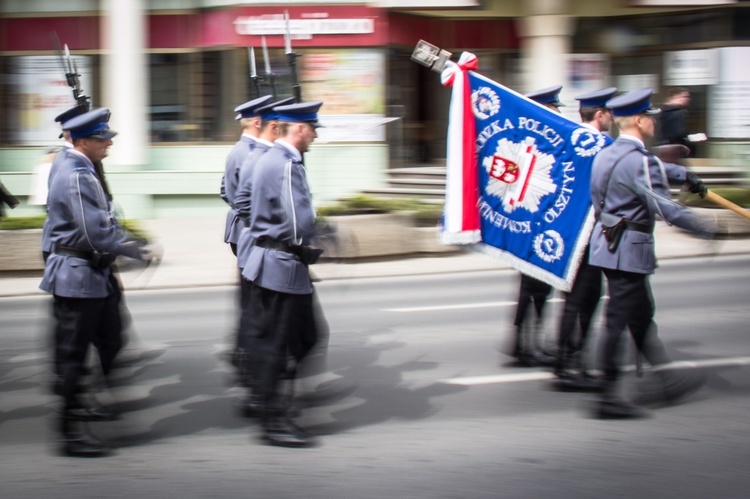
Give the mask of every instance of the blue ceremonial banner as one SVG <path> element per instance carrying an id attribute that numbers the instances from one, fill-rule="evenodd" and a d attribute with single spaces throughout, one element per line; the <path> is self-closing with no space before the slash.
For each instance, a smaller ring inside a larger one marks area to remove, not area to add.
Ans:
<path id="1" fill-rule="evenodd" d="M 475 128 L 475 171 L 477 175 L 477 193 L 476 208 L 479 212 L 481 242 L 472 245 L 479 251 L 506 261 L 522 272 L 568 292 L 571 288 L 594 223 L 590 197 L 591 169 L 595 155 L 612 140 L 591 127 L 574 122 L 499 84 L 472 71 L 466 71 L 470 102 L 464 102 L 465 117 L 473 113 Z M 449 176 L 448 182 L 460 181 L 455 177 Z M 446 212 L 450 209 L 446 201 Z"/>

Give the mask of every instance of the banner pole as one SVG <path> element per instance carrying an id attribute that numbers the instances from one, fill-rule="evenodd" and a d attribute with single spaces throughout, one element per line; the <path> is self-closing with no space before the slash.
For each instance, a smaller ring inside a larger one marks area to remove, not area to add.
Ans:
<path id="1" fill-rule="evenodd" d="M 715 193 L 709 190 L 706 194 L 705 198 L 712 202 L 730 210 L 747 219 L 750 219 L 750 211 L 747 210 L 734 203 Z"/>

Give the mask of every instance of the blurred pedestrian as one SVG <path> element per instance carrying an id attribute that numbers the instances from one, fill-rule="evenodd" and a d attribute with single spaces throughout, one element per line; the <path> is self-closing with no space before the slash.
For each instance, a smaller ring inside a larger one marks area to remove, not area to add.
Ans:
<path id="1" fill-rule="evenodd" d="M 49 236 L 53 249 L 46 261 L 44 275 L 40 288 L 52 294 L 55 321 L 54 348 L 55 390 L 62 400 L 58 426 L 62 453 L 75 456 L 103 456 L 108 450 L 102 443 L 90 436 L 81 422 L 112 419 L 115 415 L 107 408 L 95 406 L 83 396 L 84 389 L 81 380 L 86 371 L 85 362 L 90 343 L 97 348 L 103 376 L 109 376 L 115 358 L 122 347 L 121 290 L 110 266 L 118 254 L 141 260 L 149 258 L 142 245 L 126 236 L 114 220 L 107 197 L 93 165 L 105 157 L 116 133 L 108 127 L 109 109 L 102 108 L 74 117 L 63 124 L 63 129 L 69 132 L 73 144 L 55 170 L 51 179 L 47 204 Z"/>
<path id="2" fill-rule="evenodd" d="M 606 327 L 602 360 L 604 372 L 604 387 L 593 414 L 599 418 L 637 418 L 646 415 L 642 409 L 623 400 L 618 393 L 618 381 L 621 375 L 620 360 L 622 345 L 621 337 L 625 327 L 629 329 L 637 350 L 652 366 L 664 366 L 670 360 L 657 334 L 656 325 L 653 320 L 655 309 L 649 279 L 656 267 L 653 230 L 656 217 L 705 237 L 710 237 L 718 230 L 715 221 L 706 221 L 687 208 L 671 200 L 669 188 L 668 169 L 679 170 L 670 177 L 684 179 L 694 193 L 706 192 L 702 182 L 677 165 L 665 165 L 645 148 L 644 142 L 652 138 L 655 132 L 655 117 L 660 111 L 651 107 L 652 89 L 648 88 L 627 93 L 608 101 L 607 105 L 611 110 L 621 134 L 613 144 L 599 153 L 594 161 L 591 184 L 591 196 L 597 220 L 590 239 L 590 264 L 602 268 L 608 283 L 609 301 L 606 311 Z M 656 373 L 661 379 L 665 401 L 673 401 L 700 386 L 699 380 L 681 376 L 669 370 L 661 370 Z"/>
<path id="3" fill-rule="evenodd" d="M 571 291 L 566 293 L 560 324 L 557 349 L 557 363 L 555 367 L 556 382 L 553 387 L 562 391 L 599 391 L 600 385 L 588 371 L 585 357 L 591 323 L 601 296 L 603 274 L 600 268 L 591 266 L 588 262 L 590 246 L 586 245 Z M 582 124 L 593 137 L 599 137 L 604 132 L 609 131 L 612 123 L 612 112 L 606 106 L 606 102 L 612 98 L 617 91 L 616 87 L 609 87 L 577 96 Z M 575 336 L 577 325 L 579 334 Z"/>
<path id="4" fill-rule="evenodd" d="M 315 214 L 302 157 L 317 136 L 317 114 L 322 102 L 293 104 L 274 108 L 279 122 L 279 139 L 259 160 L 252 175 L 249 235 L 254 240 L 241 275 L 250 282 L 247 316 L 249 331 L 247 345 L 252 373 L 253 392 L 262 408 L 262 437 L 268 444 L 283 446 L 307 446 L 313 443 L 313 439 L 290 420 L 291 395 L 296 372 L 318 341 L 313 295 L 314 290 L 308 267 L 318 259 L 321 252 L 311 245 L 315 231 Z"/>
<path id="5" fill-rule="evenodd" d="M 11 209 L 15 209 L 19 204 L 18 200 L 0 181 L 0 217 L 5 217 L 6 215 L 4 205 L 7 205 Z"/>
<path id="6" fill-rule="evenodd" d="M 672 87 L 667 92 L 667 99 L 661 109 L 661 113 L 657 119 L 657 126 L 656 141 L 658 145 L 667 144 L 678 144 L 686 146 L 692 150 L 691 143 L 688 139 L 688 131 L 687 127 L 688 113 L 688 106 L 690 102 L 690 92 L 685 87 Z"/>

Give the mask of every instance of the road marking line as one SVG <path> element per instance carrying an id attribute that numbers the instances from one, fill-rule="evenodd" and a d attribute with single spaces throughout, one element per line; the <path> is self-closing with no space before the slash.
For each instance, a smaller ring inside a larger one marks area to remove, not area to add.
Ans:
<path id="1" fill-rule="evenodd" d="M 513 306 L 517 305 L 517 301 L 504 301 L 500 302 L 485 302 L 465 304 L 434 306 L 418 307 L 396 308 L 382 309 L 382 311 L 393 312 L 417 312 L 430 311 L 453 310 L 466 309 L 487 308 L 494 307 Z M 556 303 L 564 301 L 562 298 L 550 298 L 547 303 Z"/>
<path id="2" fill-rule="evenodd" d="M 521 373 L 502 374 L 483 376 L 461 377 L 440 380 L 441 383 L 457 385 L 470 386 L 486 384 L 496 384 L 517 382 L 550 380 L 555 378 L 554 373 L 543 371 L 533 371 Z M 704 359 L 685 361 L 676 361 L 654 369 L 653 371 L 669 370 L 674 369 L 688 369 L 721 367 L 750 365 L 750 357 L 735 357 L 729 358 Z M 633 371 L 636 366 L 628 366 L 623 369 L 626 371 Z"/>

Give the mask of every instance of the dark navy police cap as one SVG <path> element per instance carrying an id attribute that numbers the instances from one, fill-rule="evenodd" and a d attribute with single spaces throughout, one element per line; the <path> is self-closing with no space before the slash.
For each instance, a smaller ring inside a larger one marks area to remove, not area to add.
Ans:
<path id="1" fill-rule="evenodd" d="M 612 99 L 617 90 L 615 86 L 606 88 L 590 92 L 576 96 L 575 99 L 579 101 L 581 107 L 605 107 L 608 100 Z"/>
<path id="2" fill-rule="evenodd" d="M 62 124 L 63 130 L 69 131 L 72 139 L 86 138 L 107 139 L 114 137 L 118 133 L 109 128 L 108 122 L 110 118 L 110 112 L 108 108 L 99 108 L 75 117 L 67 121 Z"/>
<path id="3" fill-rule="evenodd" d="M 610 100 L 606 103 L 606 107 L 611 108 L 613 116 L 618 117 L 634 116 L 640 114 L 647 114 L 652 115 L 660 113 L 660 109 L 651 107 L 650 97 L 653 93 L 653 88 L 645 88 L 626 93 Z"/>
<path id="4" fill-rule="evenodd" d="M 67 110 L 55 117 L 54 121 L 61 124 L 68 121 L 77 116 L 84 114 L 90 110 L 90 104 L 81 104 Z"/>
<path id="5" fill-rule="evenodd" d="M 559 100 L 559 94 L 562 89 L 562 85 L 549 87 L 525 94 L 526 97 L 541 104 L 548 104 L 558 107 L 562 107 L 566 106 Z"/>
<path id="6" fill-rule="evenodd" d="M 269 95 L 267 96 L 261 97 L 247 102 L 235 108 L 234 111 L 239 114 L 234 119 L 239 120 L 243 118 L 250 118 L 258 115 L 258 109 L 262 107 L 268 103 L 273 97 Z"/>
<path id="7" fill-rule="evenodd" d="M 322 102 L 314 102 L 312 103 L 300 103 L 275 107 L 274 110 L 278 115 L 278 120 L 285 122 L 302 122 L 311 124 L 314 128 L 323 127 L 318 121 L 317 112 L 323 104 Z"/>
<path id="8" fill-rule="evenodd" d="M 284 99 L 268 104 L 257 109 L 256 112 L 261 118 L 263 120 L 278 120 L 278 113 L 273 109 L 276 107 L 288 105 L 294 103 L 295 99 L 294 97 Z"/>

